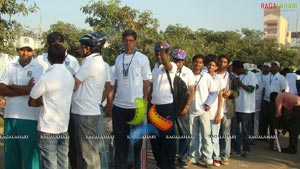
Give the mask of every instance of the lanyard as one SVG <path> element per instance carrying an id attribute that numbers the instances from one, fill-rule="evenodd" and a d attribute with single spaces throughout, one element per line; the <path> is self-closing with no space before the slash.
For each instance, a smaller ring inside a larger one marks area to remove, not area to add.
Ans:
<path id="1" fill-rule="evenodd" d="M 196 89 L 202 77 L 203 77 L 202 72 L 200 72 L 200 76 L 199 80 L 195 82 L 195 89 Z"/>
<path id="2" fill-rule="evenodd" d="M 123 68 L 123 74 L 126 78 L 128 75 L 128 71 L 134 56 L 135 56 L 135 52 L 134 52 L 129 63 L 128 67 L 126 69 L 125 66 L 124 62 L 125 52 L 123 55 L 123 60 L 122 64 Z"/>

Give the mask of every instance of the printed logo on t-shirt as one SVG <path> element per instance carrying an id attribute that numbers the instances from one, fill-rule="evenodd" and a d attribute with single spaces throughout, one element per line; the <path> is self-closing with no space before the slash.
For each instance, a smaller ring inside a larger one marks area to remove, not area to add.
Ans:
<path id="1" fill-rule="evenodd" d="M 32 77 L 32 71 L 27 71 L 27 77 Z"/>
<path id="2" fill-rule="evenodd" d="M 65 61 L 65 65 L 69 66 L 70 64 L 70 62 L 69 61 Z"/>

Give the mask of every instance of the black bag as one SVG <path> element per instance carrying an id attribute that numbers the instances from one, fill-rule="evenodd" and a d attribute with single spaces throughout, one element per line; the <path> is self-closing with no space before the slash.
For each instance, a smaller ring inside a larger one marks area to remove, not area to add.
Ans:
<path id="1" fill-rule="evenodd" d="M 187 103 L 189 96 L 189 94 L 188 89 L 186 83 L 179 77 L 181 76 L 175 75 L 175 77 L 173 82 L 174 90 L 171 83 L 171 79 L 168 70 L 166 70 L 169 82 L 171 89 L 171 91 L 173 95 L 173 97 L 175 108 L 177 114 L 181 113 L 182 111 L 185 107 Z"/>

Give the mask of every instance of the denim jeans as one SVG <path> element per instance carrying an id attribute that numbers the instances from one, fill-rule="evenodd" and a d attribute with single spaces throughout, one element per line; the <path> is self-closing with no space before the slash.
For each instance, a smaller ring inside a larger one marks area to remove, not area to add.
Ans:
<path id="1" fill-rule="evenodd" d="M 211 136 L 212 144 L 213 152 L 212 156 L 213 160 L 220 160 L 220 154 L 219 137 L 220 123 L 215 123 L 215 120 L 211 120 L 210 123 L 211 121 Z"/>
<path id="2" fill-rule="evenodd" d="M 68 169 L 69 165 L 68 153 L 69 149 L 69 137 L 67 132 L 58 134 L 53 134 L 41 132 L 39 132 L 38 141 L 39 152 L 40 160 L 40 164 L 42 169 Z"/>
<path id="3" fill-rule="evenodd" d="M 101 169 L 109 169 L 108 162 L 108 160 L 105 147 L 105 138 L 107 137 L 102 137 L 100 138 L 99 139 L 99 153 L 100 159 Z M 102 112 L 99 119 L 98 129 L 99 133 L 99 136 L 104 136 L 106 135 L 104 131 L 104 119 L 103 108 L 104 107 L 100 106 L 101 112 Z"/>
<path id="4" fill-rule="evenodd" d="M 220 132 L 220 141 L 219 139 L 220 147 L 220 156 L 222 160 L 228 160 L 230 158 L 231 144 L 231 119 L 227 118 L 226 114 L 225 114 L 221 121 Z"/>
<path id="5" fill-rule="evenodd" d="M 76 146 L 77 156 L 76 154 L 77 160 L 77 167 L 81 169 L 89 169 L 100 168 L 99 144 L 99 138 L 95 138 L 99 135 L 98 127 L 100 115 L 92 115 L 88 116 L 88 115 L 84 116 L 84 115 L 71 114 L 71 120 L 73 121 L 74 127 L 75 142 Z"/>
<path id="6" fill-rule="evenodd" d="M 248 113 L 236 112 L 236 114 L 234 118 L 233 116 L 232 123 L 232 135 L 237 137 L 234 139 L 232 139 L 232 147 L 235 152 L 240 153 L 241 153 L 241 144 L 243 148 L 243 151 L 250 152 L 250 138 L 252 124 L 251 123 L 251 114 L 253 113 Z M 243 130 L 240 132 L 240 122 Z M 242 132 L 243 137 L 241 137 L 241 134 L 239 134 Z"/>
<path id="7" fill-rule="evenodd" d="M 179 139 L 179 148 L 178 152 L 179 156 L 179 160 L 184 161 L 186 161 L 188 156 L 189 148 L 191 140 L 190 138 L 191 138 L 190 130 L 189 119 L 188 114 L 184 116 L 181 116 L 177 115 L 176 118 L 176 123 L 178 130 L 178 135 L 182 137 L 182 138 Z"/>
<path id="8" fill-rule="evenodd" d="M 196 161 L 193 162 L 199 162 L 202 157 L 206 160 L 206 163 L 211 164 L 213 163 L 212 156 L 212 143 L 210 135 L 211 131 L 210 119 L 210 115 L 209 112 L 205 112 L 205 113 L 199 116 L 196 116 L 190 117 L 190 127 L 193 138 L 191 142 L 190 153 L 189 153 L 191 157 Z"/>

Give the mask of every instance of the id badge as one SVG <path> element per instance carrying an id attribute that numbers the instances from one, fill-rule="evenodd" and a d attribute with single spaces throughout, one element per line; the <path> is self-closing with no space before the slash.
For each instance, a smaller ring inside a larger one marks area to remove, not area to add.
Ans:
<path id="1" fill-rule="evenodd" d="M 124 85 L 128 85 L 129 84 L 129 80 L 128 77 L 123 77 L 123 83 Z"/>

